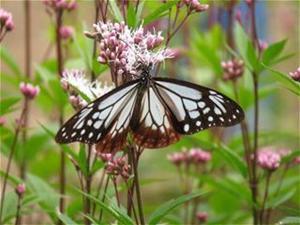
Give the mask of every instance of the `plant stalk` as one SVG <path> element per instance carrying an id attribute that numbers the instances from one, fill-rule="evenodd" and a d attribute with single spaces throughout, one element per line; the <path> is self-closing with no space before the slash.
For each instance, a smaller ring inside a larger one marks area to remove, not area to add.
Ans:
<path id="1" fill-rule="evenodd" d="M 268 171 L 267 173 L 266 180 L 265 191 L 263 200 L 262 205 L 261 211 L 260 214 L 260 224 L 263 225 L 264 223 L 264 214 L 266 201 L 268 197 L 270 182 L 271 176 L 272 174 L 273 173 Z"/>

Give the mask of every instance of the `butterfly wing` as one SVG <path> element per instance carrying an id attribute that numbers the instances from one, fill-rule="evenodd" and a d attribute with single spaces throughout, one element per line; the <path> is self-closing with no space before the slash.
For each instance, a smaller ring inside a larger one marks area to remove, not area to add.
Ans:
<path id="1" fill-rule="evenodd" d="M 191 134 L 210 127 L 222 126 L 232 126 L 242 121 L 244 117 L 244 113 L 241 107 L 236 102 L 216 91 L 208 88 L 184 81 L 174 79 L 162 78 L 153 78 L 154 84 L 161 98 L 169 110 L 173 115 L 173 124 L 176 131 L 181 134 Z"/>
<path id="2" fill-rule="evenodd" d="M 148 148 L 157 148 L 164 147 L 176 142 L 180 139 L 180 135 L 175 131 L 173 127 L 170 119 L 172 116 L 169 111 L 162 102 L 159 97 L 155 89 L 150 84 L 143 93 L 140 97 L 133 116 L 130 126 L 132 130 L 133 134 L 133 138 L 136 144 Z"/>
<path id="3" fill-rule="evenodd" d="M 139 87 L 139 79 L 116 88 L 108 93 L 92 102 L 82 109 L 63 125 L 58 132 L 55 139 L 59 143 L 69 143 L 77 141 L 89 144 L 97 144 L 97 149 L 102 151 L 105 147 L 109 151 L 121 148 L 124 144 L 129 128 L 129 121 L 132 115 L 137 94 Z M 107 143 L 112 143 L 108 145 Z"/>

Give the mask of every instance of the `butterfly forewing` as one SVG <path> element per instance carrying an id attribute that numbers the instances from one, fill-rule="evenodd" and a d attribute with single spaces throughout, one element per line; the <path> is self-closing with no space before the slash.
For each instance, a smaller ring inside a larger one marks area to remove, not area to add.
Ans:
<path id="1" fill-rule="evenodd" d="M 148 148 L 155 148 L 164 147 L 169 145 L 179 140 L 180 136 L 174 129 L 171 120 L 171 116 L 169 111 L 161 101 L 154 88 L 150 86 L 143 94 L 140 99 L 139 104 L 136 105 L 135 113 L 132 119 L 131 124 L 131 128 L 133 132 L 133 136 L 135 143 L 141 146 Z"/>
<path id="2" fill-rule="evenodd" d="M 115 136 L 119 136 L 123 132 L 128 132 L 128 127 L 130 119 L 132 115 L 130 111 L 133 107 L 136 96 L 139 83 L 137 80 L 117 88 L 99 98 L 82 109 L 61 127 L 56 136 L 56 141 L 59 143 L 70 143 L 76 141 L 91 144 L 97 143 L 105 138 L 107 142 L 109 141 L 106 136 L 113 138 Z M 116 131 L 116 133 L 112 132 Z"/>
<path id="3" fill-rule="evenodd" d="M 223 126 L 231 126 L 240 122 L 244 117 L 243 111 L 239 105 L 232 100 L 214 90 L 191 83 L 174 79 L 158 78 L 154 78 L 154 83 L 160 97 L 169 110 L 174 115 L 175 121 L 173 120 L 174 129 L 181 134 L 191 134 L 210 127 Z"/>

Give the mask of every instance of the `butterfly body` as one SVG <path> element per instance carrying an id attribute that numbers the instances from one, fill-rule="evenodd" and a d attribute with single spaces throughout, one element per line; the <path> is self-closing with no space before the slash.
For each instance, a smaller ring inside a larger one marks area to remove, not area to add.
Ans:
<path id="1" fill-rule="evenodd" d="M 97 151 L 104 152 L 114 152 L 121 149 L 125 146 L 128 133 L 131 132 L 134 142 L 142 147 L 151 148 L 159 148 L 167 146 L 178 141 L 181 135 L 187 135 L 192 134 L 204 129 L 217 126 L 231 126 L 240 122 L 244 117 L 243 111 L 239 105 L 229 98 L 214 90 L 184 81 L 174 79 L 155 77 L 151 77 L 149 68 L 145 68 L 137 79 L 129 82 L 118 87 L 90 103 L 76 114 L 68 121 L 63 126 L 58 132 L 55 139 L 59 143 L 68 143 L 77 141 L 90 144 L 96 144 Z"/>

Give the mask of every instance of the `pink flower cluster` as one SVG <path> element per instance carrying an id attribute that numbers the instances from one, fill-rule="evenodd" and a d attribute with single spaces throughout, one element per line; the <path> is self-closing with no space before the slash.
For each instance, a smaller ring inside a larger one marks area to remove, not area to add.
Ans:
<path id="1" fill-rule="evenodd" d="M 224 60 L 221 64 L 224 71 L 223 78 L 225 80 L 234 80 L 243 75 L 244 71 L 244 63 L 242 60 L 234 59 L 233 60 L 225 61 Z"/>
<path id="2" fill-rule="evenodd" d="M 298 67 L 296 71 L 292 72 L 289 72 L 290 77 L 294 80 L 300 82 L 300 67 Z"/>
<path id="3" fill-rule="evenodd" d="M 269 171 L 273 171 L 277 169 L 280 166 L 281 156 L 279 152 L 275 151 L 273 147 L 263 147 L 265 148 L 261 148 L 257 153 L 257 164 L 262 168 Z"/>
<path id="4" fill-rule="evenodd" d="M 60 37 L 65 40 L 67 40 L 73 37 L 74 33 L 74 30 L 72 26 L 62 26 L 59 31 Z"/>
<path id="5" fill-rule="evenodd" d="M 14 26 L 14 24 L 13 20 L 12 15 L 11 13 L 4 10 L 5 9 L 0 8 L 0 20 L 1 32 L 2 34 L 2 30 L 6 30 L 4 32 L 13 30 Z"/>
<path id="6" fill-rule="evenodd" d="M 209 7 L 210 6 L 206 4 L 202 4 L 198 1 L 200 0 L 181 0 L 182 4 L 184 4 L 188 7 L 189 7 L 190 12 L 191 11 L 200 12 L 206 11 Z"/>
<path id="7" fill-rule="evenodd" d="M 128 179 L 130 176 L 130 172 L 131 168 L 130 165 L 128 165 L 124 157 L 117 157 L 119 158 L 114 157 L 111 153 L 99 153 L 98 156 L 106 163 L 105 167 L 106 173 L 115 177 L 120 176 L 125 180 L 129 180 Z"/>
<path id="8" fill-rule="evenodd" d="M 179 166 L 184 163 L 184 164 L 188 164 L 192 163 L 197 165 L 198 164 L 202 164 L 207 162 L 211 160 L 211 153 L 200 149 L 194 149 L 194 148 L 187 151 L 178 152 L 168 155 L 168 159 L 174 164 L 177 166 Z"/>
<path id="9" fill-rule="evenodd" d="M 4 125 L 6 122 L 6 118 L 2 116 L 0 116 L 0 127 Z"/>
<path id="10" fill-rule="evenodd" d="M 146 65 L 155 64 L 162 61 L 166 58 L 172 57 L 164 51 L 153 52 L 153 49 L 159 46 L 164 40 L 160 32 L 154 33 L 146 32 L 143 27 L 141 27 L 135 30 L 131 30 L 124 22 L 116 23 L 107 22 L 107 23 L 100 22 L 94 25 L 96 32 L 96 36 L 100 43 L 100 54 L 98 58 L 98 61 L 103 64 L 108 64 L 116 76 L 132 74 L 130 75 L 138 74 L 138 67 L 140 66 L 141 62 Z"/>
<path id="11" fill-rule="evenodd" d="M 53 9 L 54 10 L 66 10 L 70 11 L 75 9 L 77 7 L 77 3 L 76 0 L 43 0 L 43 3 L 48 7 Z"/>
<path id="12" fill-rule="evenodd" d="M 23 95 L 27 98 L 29 99 L 33 99 L 38 95 L 40 90 L 38 86 L 33 86 L 32 84 L 28 83 L 21 82 L 20 85 L 20 90 Z"/>

